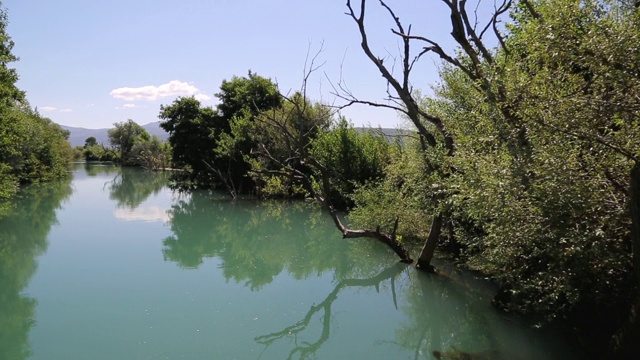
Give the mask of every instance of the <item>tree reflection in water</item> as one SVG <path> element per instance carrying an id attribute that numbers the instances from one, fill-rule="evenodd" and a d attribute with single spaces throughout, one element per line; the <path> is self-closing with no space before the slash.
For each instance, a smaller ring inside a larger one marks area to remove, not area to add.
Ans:
<path id="1" fill-rule="evenodd" d="M 182 268 L 198 268 L 207 258 L 214 258 L 225 279 L 243 284 L 256 292 L 283 273 L 297 280 L 316 277 L 323 273 L 332 275 L 336 284 L 321 302 L 313 306 L 297 321 L 275 332 L 256 337 L 254 341 L 272 352 L 275 348 L 288 347 L 282 357 L 305 358 L 316 355 L 325 344 L 329 347 L 332 329 L 329 324 L 338 316 L 331 310 L 339 296 L 349 288 L 384 287 L 400 311 L 390 314 L 384 309 L 379 309 L 391 336 L 386 340 L 376 340 L 376 345 L 383 345 L 391 353 L 395 353 L 394 347 L 403 348 L 402 353 L 410 352 L 417 359 L 432 359 L 435 353 L 442 358 L 479 357 L 518 358 L 512 354 L 524 353 L 523 358 L 564 358 L 545 351 L 543 339 L 514 322 L 501 319 L 491 305 L 491 289 L 482 288 L 486 283 L 443 264 L 438 264 L 448 275 L 429 275 L 397 262 L 395 255 L 383 246 L 370 242 L 360 242 L 356 245 L 335 235 L 333 226 L 322 212 L 303 203 L 267 202 L 231 202 L 226 197 L 204 192 L 195 192 L 172 205 L 170 226 L 173 234 L 163 240 L 163 253 L 165 260 L 175 262 Z M 314 327 L 315 320 L 323 325 Z M 397 280 L 402 272 L 401 281 Z"/>
<path id="2" fill-rule="evenodd" d="M 29 342 L 29 332 L 35 323 L 34 314 L 37 301 L 31 297 L 21 294 L 35 272 L 37 267 L 35 258 L 45 252 L 47 248 L 47 237 L 52 226 L 57 223 L 56 211 L 72 192 L 69 178 L 55 182 L 28 186 L 20 190 L 14 199 L 12 211 L 5 216 L 0 218 L 0 358 L 8 360 L 27 359 L 31 353 Z"/>
<path id="3" fill-rule="evenodd" d="M 255 341 L 267 347 L 276 341 L 285 338 L 292 338 L 294 342 L 295 346 L 290 352 L 287 359 L 292 359 L 298 352 L 301 359 L 306 358 L 310 355 L 315 353 L 330 337 L 330 327 L 332 312 L 332 306 L 341 290 L 348 287 L 374 287 L 378 290 L 381 283 L 387 280 L 390 280 L 392 294 L 395 305 L 397 309 L 397 301 L 395 287 L 395 281 L 396 277 L 409 267 L 403 263 L 397 263 L 372 277 L 363 279 L 345 279 L 340 281 L 329 295 L 320 303 L 312 306 L 303 319 L 292 325 L 287 327 L 280 331 L 256 337 Z M 322 331 L 320 337 L 315 341 L 310 343 L 306 341 L 299 342 L 298 335 L 306 330 L 313 317 L 322 310 Z"/>
<path id="4" fill-rule="evenodd" d="M 225 279 L 242 283 L 254 290 L 259 290 L 285 270 L 295 279 L 304 279 L 326 271 L 334 273 L 337 278 L 358 276 L 362 273 L 371 273 L 380 267 L 379 263 L 373 263 L 364 254 L 366 247 L 352 247 L 338 236 L 319 208 L 300 202 L 261 202 L 241 201 L 233 202 L 224 197 L 204 192 L 194 192 L 191 196 L 174 204 L 169 212 L 171 220 L 170 224 L 173 235 L 163 241 L 163 253 L 165 260 L 173 261 L 183 268 L 198 268 L 206 258 L 217 258 L 221 263 L 220 267 Z M 393 255 L 389 253 L 389 260 L 394 261 Z"/>
<path id="5" fill-rule="evenodd" d="M 109 196 L 111 200 L 115 200 L 119 208 L 126 208 L 135 209 L 152 195 L 157 195 L 161 190 L 167 186 L 169 175 L 164 172 L 160 172 L 142 171 L 138 168 L 134 168 L 122 167 L 113 179 L 106 184 L 109 191 Z M 113 168 L 105 168 L 105 172 L 113 171 Z M 92 169 L 100 169 L 100 167 L 89 167 Z"/>

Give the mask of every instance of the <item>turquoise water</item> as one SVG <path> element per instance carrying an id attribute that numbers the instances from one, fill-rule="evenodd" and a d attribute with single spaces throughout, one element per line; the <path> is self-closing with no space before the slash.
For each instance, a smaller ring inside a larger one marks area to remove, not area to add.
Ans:
<path id="1" fill-rule="evenodd" d="M 491 287 L 441 263 L 449 276 L 429 276 L 397 262 L 395 255 L 383 246 L 366 240 L 343 240 L 325 213 L 304 203 L 232 201 L 223 195 L 204 192 L 178 193 L 167 188 L 167 175 L 105 165 L 77 164 L 72 180 L 28 187 L 21 192 L 10 215 L 0 221 L 0 359 L 432 359 L 436 350 L 451 358 L 461 351 L 487 355 L 491 358 L 563 359 L 574 355 L 563 342 L 563 334 L 538 333 L 490 307 Z"/>

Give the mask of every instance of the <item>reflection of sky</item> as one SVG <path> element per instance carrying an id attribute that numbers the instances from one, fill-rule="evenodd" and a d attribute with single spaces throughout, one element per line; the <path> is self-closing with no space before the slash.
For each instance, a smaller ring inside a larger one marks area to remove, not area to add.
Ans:
<path id="1" fill-rule="evenodd" d="M 118 219 L 126 221 L 133 221 L 156 222 L 168 222 L 172 219 L 166 209 L 155 206 L 142 206 L 134 209 L 128 208 L 114 209 L 114 216 Z"/>

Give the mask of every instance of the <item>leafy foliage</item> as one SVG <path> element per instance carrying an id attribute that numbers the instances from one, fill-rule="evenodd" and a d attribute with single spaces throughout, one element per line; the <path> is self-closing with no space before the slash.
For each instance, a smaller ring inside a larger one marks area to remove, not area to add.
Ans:
<path id="1" fill-rule="evenodd" d="M 127 122 L 119 122 L 114 124 L 114 128 L 108 131 L 109 142 L 119 153 L 119 161 L 125 165 L 137 165 L 136 155 L 133 151 L 134 145 L 143 142 L 148 142 L 151 138 L 147 131 L 130 118 Z"/>
<path id="2" fill-rule="evenodd" d="M 67 166 L 73 155 L 70 145 L 66 141 L 68 133 L 48 119 L 41 116 L 36 110 L 32 110 L 24 97 L 24 93 L 17 88 L 15 82 L 19 79 L 16 70 L 7 66 L 18 59 L 11 52 L 14 45 L 6 30 L 8 20 L 6 11 L 0 6 L 0 216 L 10 210 L 8 199 L 16 193 L 19 184 L 31 182 L 46 181 L 66 175 Z"/>
<path id="3" fill-rule="evenodd" d="M 248 77 L 234 77 L 229 81 L 223 81 L 219 93 L 215 95 L 221 100 L 216 109 L 201 106 L 199 101 L 193 98 L 180 98 L 169 106 L 162 106 L 159 117 L 164 120 L 160 126 L 170 134 L 169 141 L 171 145 L 173 160 L 176 166 L 185 168 L 188 179 L 199 186 L 214 187 L 224 183 L 233 194 L 237 189 L 252 187 L 250 179 L 246 176 L 250 166 L 244 162 L 243 156 L 249 153 L 252 146 L 252 138 L 240 129 L 247 129 L 260 111 L 266 111 L 280 104 L 280 95 L 275 84 L 270 80 L 249 72 Z"/>
<path id="4" fill-rule="evenodd" d="M 639 36 L 636 13 L 614 2 L 600 1 L 573 2 L 537 1 L 535 18 L 523 7 L 516 9 L 505 48 L 496 53 L 497 62 L 485 68 L 495 76 L 489 87 L 482 89 L 458 69 L 444 67 L 437 100 L 429 103 L 431 111 L 446 119 L 456 140 L 457 152 L 449 161 L 457 171 L 446 180 L 457 229 L 458 241 L 464 244 L 467 265 L 494 276 L 501 283 L 501 293 L 496 299 L 503 307 L 520 312 L 543 314 L 551 318 L 585 305 L 605 309 L 629 302 L 629 290 L 634 288 L 628 211 L 628 175 L 633 164 L 630 160 L 639 155 L 638 96 L 639 91 L 638 51 L 628 51 L 637 47 Z M 502 93 L 502 102 L 489 101 L 488 93 Z"/>
<path id="5" fill-rule="evenodd" d="M 343 118 L 328 131 L 319 133 L 317 138 L 312 143 L 311 155 L 326 167 L 335 187 L 334 202 L 352 202 L 344 197 L 350 196 L 358 186 L 363 186 L 368 182 L 382 179 L 384 167 L 389 163 L 391 155 L 390 144 L 383 136 L 370 129 L 363 132 L 359 132 Z"/>

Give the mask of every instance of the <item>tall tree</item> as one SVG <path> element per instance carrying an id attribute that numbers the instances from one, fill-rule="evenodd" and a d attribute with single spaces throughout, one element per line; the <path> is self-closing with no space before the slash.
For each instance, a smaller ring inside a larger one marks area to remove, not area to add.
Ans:
<path id="1" fill-rule="evenodd" d="M 467 264 L 490 274 L 499 280 L 502 289 L 495 301 L 512 310 L 542 314 L 552 318 L 586 306 L 602 314 L 630 301 L 629 290 L 637 294 L 639 276 L 634 283 L 633 271 L 640 269 L 637 205 L 635 187 L 639 153 L 638 98 L 638 13 L 636 5 L 626 1 L 588 1 L 570 2 L 553 0 L 502 2 L 484 24 L 480 24 L 464 0 L 444 0 L 451 19 L 451 35 L 458 47 L 457 52 L 448 52 L 428 36 L 414 35 L 385 1 L 377 1 L 388 14 L 403 47 L 400 55 L 401 72 L 398 78 L 372 50 L 365 25 L 366 1 L 361 0 L 356 7 L 347 1 L 348 14 L 355 22 L 360 33 L 364 52 L 389 83 L 391 106 L 410 118 L 423 139 L 427 170 L 440 176 L 424 178 L 442 194 L 433 200 L 442 217 L 434 216 L 427 244 L 432 244 L 433 233 L 447 223 L 455 226 L 454 240 L 462 245 Z M 415 61 L 426 54 L 434 54 L 443 61 L 443 82 L 435 98 L 421 103 L 411 91 L 409 77 Z M 347 104 L 369 103 L 343 91 Z M 629 322 L 637 330 L 638 296 Z M 436 146 L 420 126 L 420 121 L 435 133 Z M 513 18 L 507 27 L 500 26 L 501 19 L 511 9 Z M 487 34 L 493 34 L 497 48 L 487 46 Z M 609 316 L 606 323 L 616 327 L 616 320 Z M 425 246 L 425 262 L 433 249 Z"/>
<path id="2" fill-rule="evenodd" d="M 8 67 L 9 64 L 18 60 L 18 59 L 12 52 L 14 45 L 13 41 L 6 31 L 8 23 L 8 15 L 6 10 L 0 1 L 0 108 L 3 108 L 14 105 L 18 102 L 24 100 L 24 92 L 19 90 L 15 84 L 19 78 L 16 70 Z"/>
<path id="3" fill-rule="evenodd" d="M 199 101 L 193 98 L 180 98 L 169 106 L 162 106 L 159 117 L 164 120 L 160 125 L 170 134 L 169 141 L 172 146 L 173 157 L 177 166 L 187 166 L 191 179 L 202 185 L 209 186 L 223 185 L 234 198 L 243 188 L 250 190 L 253 186 L 252 181 L 247 175 L 249 168 L 243 158 L 251 150 L 252 136 L 245 131 L 259 113 L 281 105 L 281 96 L 275 83 L 250 71 L 247 77 L 233 77 L 230 81 L 224 80 L 221 85 L 220 92 L 215 95 L 221 100 L 216 109 L 209 107 L 202 107 Z"/>
<path id="4" fill-rule="evenodd" d="M 159 118 L 163 120 L 159 125 L 169 133 L 169 142 L 171 146 L 172 159 L 175 166 L 184 168 L 190 179 L 201 184 L 210 184 L 215 181 L 206 164 L 213 161 L 216 157 L 215 150 L 219 134 L 224 125 L 221 119 L 212 107 L 203 107 L 199 101 L 192 97 L 184 97 L 176 100 L 170 105 L 161 105 Z"/>
<path id="5" fill-rule="evenodd" d="M 131 119 L 127 120 L 129 121 L 114 123 L 114 128 L 109 130 L 108 133 L 110 144 L 119 151 L 119 156 L 121 164 L 129 165 L 134 164 L 135 160 L 132 155 L 132 149 L 137 142 L 146 141 L 150 141 L 150 136 L 146 130 Z"/>

